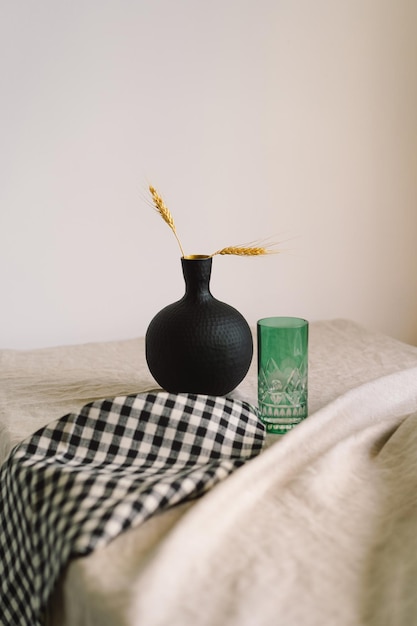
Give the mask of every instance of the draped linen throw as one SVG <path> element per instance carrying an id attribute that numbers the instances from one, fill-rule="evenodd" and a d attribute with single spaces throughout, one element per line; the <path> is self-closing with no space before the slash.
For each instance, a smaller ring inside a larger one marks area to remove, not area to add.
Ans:
<path id="1" fill-rule="evenodd" d="M 125 396 L 97 401 L 87 405 L 78 413 L 71 413 L 40 430 L 13 450 L 0 470 L 1 505 L 0 552 L 1 624 L 5 626 L 37 626 L 41 624 L 43 610 L 62 569 L 70 558 L 86 555 L 96 548 L 104 545 L 124 530 L 138 525 L 152 515 L 178 503 L 198 497 L 262 450 L 265 435 L 263 426 L 257 418 L 257 410 L 246 402 L 220 397 L 157 392 Z"/>

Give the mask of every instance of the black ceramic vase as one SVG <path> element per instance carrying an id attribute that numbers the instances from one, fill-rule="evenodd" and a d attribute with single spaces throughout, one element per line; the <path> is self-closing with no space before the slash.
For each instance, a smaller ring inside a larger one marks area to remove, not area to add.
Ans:
<path id="1" fill-rule="evenodd" d="M 162 309 L 151 321 L 146 333 L 146 359 L 151 373 L 160 386 L 167 391 L 174 393 L 193 393 L 222 396 L 232 391 L 244 378 L 249 368 L 253 354 L 253 344 L 251 331 L 244 317 L 234 308 L 214 298 L 210 291 L 210 282 L 212 263 L 212 257 L 195 256 L 181 259 L 185 285 L 185 295 L 178 301 Z"/>

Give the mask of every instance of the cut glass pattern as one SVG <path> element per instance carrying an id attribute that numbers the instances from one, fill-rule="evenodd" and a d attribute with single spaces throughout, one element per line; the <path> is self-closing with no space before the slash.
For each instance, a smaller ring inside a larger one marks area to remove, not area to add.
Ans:
<path id="1" fill-rule="evenodd" d="M 298 367 L 293 359 L 287 359 L 280 368 L 271 357 L 267 362 L 265 367 L 260 369 L 258 381 L 258 392 L 259 406 L 261 419 L 267 423 L 276 424 L 286 424 L 290 427 L 307 416 L 307 365 L 302 364 Z"/>

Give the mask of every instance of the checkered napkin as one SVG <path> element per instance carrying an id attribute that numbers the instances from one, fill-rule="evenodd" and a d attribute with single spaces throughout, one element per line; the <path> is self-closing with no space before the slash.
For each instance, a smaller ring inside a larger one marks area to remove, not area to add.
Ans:
<path id="1" fill-rule="evenodd" d="M 157 392 L 119 397 L 95 402 L 85 406 L 78 414 L 70 414 L 50 424 L 16 447 L 0 470 L 1 507 L 0 516 L 0 623 L 4 626 L 33 626 L 42 624 L 41 615 L 59 575 L 69 558 L 86 555 L 95 548 L 104 545 L 124 530 L 138 525 L 153 514 L 184 501 L 198 497 L 259 452 L 264 442 L 264 428 L 257 418 L 256 409 L 247 403 L 226 398 L 187 394 L 176 395 L 165 392 Z"/>

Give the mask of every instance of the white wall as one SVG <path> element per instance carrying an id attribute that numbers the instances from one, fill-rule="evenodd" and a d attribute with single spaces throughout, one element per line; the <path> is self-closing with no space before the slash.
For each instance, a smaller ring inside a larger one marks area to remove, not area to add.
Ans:
<path id="1" fill-rule="evenodd" d="M 407 341 L 417 342 L 417 3 L 413 0 L 172 0 L 19 0 L 0 4 L 0 160 L 0 347 L 23 348 L 134 337 L 143 334 L 154 313 L 184 293 L 178 249 L 172 233 L 145 201 L 147 184 L 154 183 L 169 205 L 187 253 L 209 253 L 221 247 L 268 236 L 286 241 L 284 254 L 261 259 L 215 258 L 211 288 L 214 295 L 239 309 L 251 323 L 265 315 L 299 315 L 310 319 L 347 317 Z"/>

